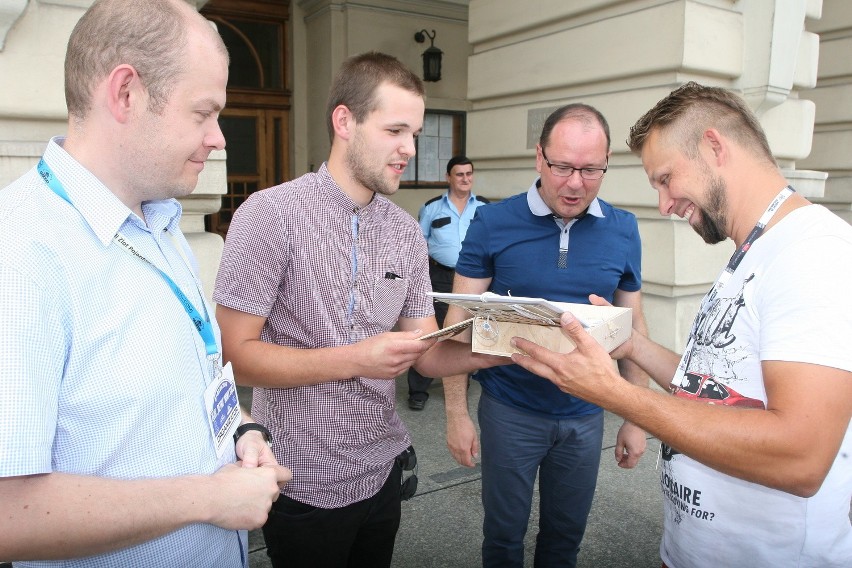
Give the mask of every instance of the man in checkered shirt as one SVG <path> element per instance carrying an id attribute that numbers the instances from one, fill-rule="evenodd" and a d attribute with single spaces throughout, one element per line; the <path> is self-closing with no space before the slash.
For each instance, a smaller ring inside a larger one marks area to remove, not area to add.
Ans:
<path id="1" fill-rule="evenodd" d="M 236 212 L 230 226 L 214 293 L 226 357 L 233 363 L 239 383 L 254 386 L 253 417 L 271 430 L 275 456 L 294 473 L 263 529 L 272 565 L 293 567 L 390 566 L 400 514 L 401 455 L 410 445 L 410 436 L 395 409 L 395 379 L 414 364 L 425 376 L 445 376 L 506 362 L 503 358 L 472 354 L 468 345 L 446 340 L 430 350 L 434 341 L 419 341 L 419 336 L 437 329 L 430 292 L 427 246 L 416 220 L 385 197 L 396 193 L 424 120 L 424 88 L 421 80 L 392 56 L 370 52 L 346 60 L 333 83 L 326 112 L 332 153 L 318 171 L 252 195 Z"/>

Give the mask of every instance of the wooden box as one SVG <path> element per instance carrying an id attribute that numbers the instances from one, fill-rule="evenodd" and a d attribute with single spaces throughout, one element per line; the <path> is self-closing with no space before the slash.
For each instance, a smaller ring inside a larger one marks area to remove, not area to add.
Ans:
<path id="1" fill-rule="evenodd" d="M 563 334 L 559 325 L 559 320 L 562 312 L 569 311 L 578 318 L 590 334 L 609 352 L 625 342 L 630 336 L 632 329 L 632 310 L 628 308 L 546 301 L 542 299 L 501 296 L 493 294 L 471 295 L 432 293 L 436 299 L 462 307 L 475 317 L 445 330 L 458 332 L 471 326 L 472 350 L 481 353 L 507 356 L 518 351 L 510 345 L 511 337 L 522 337 L 554 351 L 566 353 L 572 351 L 576 346 Z"/>

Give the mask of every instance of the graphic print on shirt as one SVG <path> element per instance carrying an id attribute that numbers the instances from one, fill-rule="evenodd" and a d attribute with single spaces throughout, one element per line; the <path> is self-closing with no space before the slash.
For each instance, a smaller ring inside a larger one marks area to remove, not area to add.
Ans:
<path id="1" fill-rule="evenodd" d="M 664 467 L 661 473 L 660 480 L 663 498 L 671 501 L 671 507 L 664 508 L 672 517 L 672 521 L 676 524 L 680 524 L 685 516 L 690 516 L 709 521 L 713 520 L 715 516 L 714 512 L 703 509 L 701 500 L 702 494 L 701 490 L 689 487 L 680 482 L 670 468 Z"/>
<path id="2" fill-rule="evenodd" d="M 752 274 L 744 280 L 742 288 L 732 297 L 719 297 L 711 291 L 695 319 L 687 344 L 686 354 L 678 368 L 680 376 L 672 381 L 672 395 L 702 403 L 757 409 L 765 409 L 765 404 L 761 400 L 744 396 L 729 385 L 743 380 L 736 372 L 737 363 L 745 359 L 746 355 L 742 348 L 737 346 L 737 337 L 732 331 L 734 322 L 742 308 L 746 305 L 744 290 L 754 278 Z M 685 514 L 699 519 L 712 521 L 715 513 L 701 509 L 701 490 L 685 486 L 677 480 L 669 467 L 665 463 L 660 480 L 664 497 L 672 502 L 673 521 L 679 524 Z M 681 452 L 662 442 L 660 451 L 663 462 L 669 462 Z"/>

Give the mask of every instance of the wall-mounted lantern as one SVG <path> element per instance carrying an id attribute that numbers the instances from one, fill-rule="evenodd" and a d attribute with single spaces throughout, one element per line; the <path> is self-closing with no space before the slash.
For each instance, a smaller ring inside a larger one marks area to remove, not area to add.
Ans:
<path id="1" fill-rule="evenodd" d="M 427 30 L 424 29 L 415 33 L 414 38 L 417 43 L 424 43 L 427 36 L 430 40 L 430 47 L 425 50 L 422 55 L 423 61 L 423 80 L 429 82 L 435 82 L 441 80 L 442 51 L 434 46 L 434 41 L 436 34 L 434 29 L 430 35 Z"/>

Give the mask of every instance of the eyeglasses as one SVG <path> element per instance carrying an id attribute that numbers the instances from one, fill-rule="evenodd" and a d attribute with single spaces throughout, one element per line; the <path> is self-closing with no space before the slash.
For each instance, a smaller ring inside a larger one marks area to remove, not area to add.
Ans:
<path id="1" fill-rule="evenodd" d="M 551 163 L 546 156 L 543 148 L 541 148 L 542 157 L 553 175 L 559 177 L 570 177 L 576 170 L 584 180 L 596 180 L 601 179 L 608 169 L 608 167 L 600 168 L 578 168 L 566 165 L 554 164 Z"/>
<path id="2" fill-rule="evenodd" d="M 406 450 L 401 453 L 396 459 L 396 464 L 401 468 L 402 472 L 411 471 L 415 472 L 406 478 L 403 474 L 401 485 L 401 500 L 406 501 L 413 497 L 416 492 L 418 485 L 418 478 L 416 474 L 417 458 L 413 446 L 409 446 Z"/>

